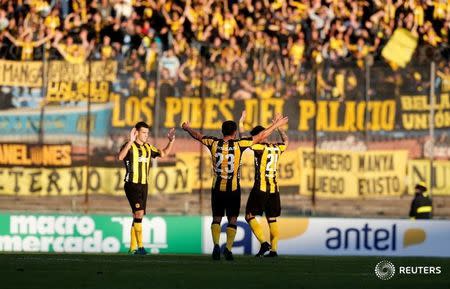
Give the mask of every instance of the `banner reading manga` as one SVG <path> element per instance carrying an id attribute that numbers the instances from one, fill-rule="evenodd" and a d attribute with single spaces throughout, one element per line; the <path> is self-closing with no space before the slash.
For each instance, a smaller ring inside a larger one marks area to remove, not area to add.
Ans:
<path id="1" fill-rule="evenodd" d="M 42 77 L 43 73 L 42 71 L 43 63 L 38 61 L 24 62 L 16 61 L 0 60 L 0 86 L 15 86 L 38 87 L 42 87 Z"/>
<path id="2" fill-rule="evenodd" d="M 117 61 L 97 61 L 81 64 L 73 64 L 63 61 L 50 61 L 48 64 L 48 73 L 47 77 L 49 83 L 68 82 L 105 81 L 112 82 L 116 80 L 117 70 Z M 42 87 L 43 83 L 43 62 L 39 61 L 30 61 L 26 62 L 18 61 L 0 60 L 0 86 L 13 86 L 36 87 Z"/>

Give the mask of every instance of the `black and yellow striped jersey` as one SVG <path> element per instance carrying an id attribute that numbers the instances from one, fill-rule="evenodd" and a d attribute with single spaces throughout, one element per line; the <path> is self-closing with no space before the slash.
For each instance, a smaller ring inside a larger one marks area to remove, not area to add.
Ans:
<path id="1" fill-rule="evenodd" d="M 272 144 L 264 143 L 259 144 L 254 144 L 251 148 L 254 152 L 255 174 L 255 183 L 254 187 L 259 189 L 260 191 L 272 193 L 278 192 L 277 175 L 277 169 L 279 157 L 286 149 L 286 145 L 283 143 Z"/>
<path id="2" fill-rule="evenodd" d="M 126 173 L 124 181 L 139 184 L 147 184 L 148 175 L 150 164 L 150 159 L 153 158 L 159 157 L 161 154 L 160 150 L 153 146 L 146 143 L 141 145 L 136 142 L 134 142 L 131 147 L 124 159 L 124 163 L 126 168 Z M 124 148 L 126 144 L 122 145 L 122 149 Z"/>
<path id="3" fill-rule="evenodd" d="M 214 137 L 204 136 L 201 141 L 211 151 L 213 170 L 214 172 L 213 189 L 225 192 L 235 191 L 240 188 L 239 179 L 240 181 L 240 170 L 242 153 L 253 144 L 252 138 L 246 138 L 226 141 Z"/>

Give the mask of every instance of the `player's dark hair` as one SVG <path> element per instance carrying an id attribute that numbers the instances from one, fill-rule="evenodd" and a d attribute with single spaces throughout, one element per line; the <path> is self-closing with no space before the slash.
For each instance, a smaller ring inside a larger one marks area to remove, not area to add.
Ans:
<path id="1" fill-rule="evenodd" d="M 225 136 L 230 136 L 234 134 L 237 130 L 237 126 L 236 122 L 229 120 L 224 122 L 223 121 L 222 128 L 222 134 Z"/>
<path id="2" fill-rule="evenodd" d="M 251 136 L 255 136 L 259 134 L 260 133 L 266 129 L 263 126 L 259 125 L 255 127 L 251 130 L 251 133 L 250 131 Z"/>
<path id="3" fill-rule="evenodd" d="M 138 122 L 138 124 L 137 122 L 135 126 L 136 130 L 138 130 L 139 132 L 140 128 L 145 128 L 150 129 L 150 127 L 147 123 L 143 122 Z"/>

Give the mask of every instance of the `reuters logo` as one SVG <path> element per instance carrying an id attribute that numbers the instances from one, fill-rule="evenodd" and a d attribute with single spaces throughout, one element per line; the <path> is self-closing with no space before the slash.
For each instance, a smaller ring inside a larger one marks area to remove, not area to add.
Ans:
<path id="1" fill-rule="evenodd" d="M 382 280 L 388 280 L 392 278 L 395 274 L 395 266 L 390 262 L 385 260 L 380 262 L 375 266 L 375 270 L 374 270 L 377 277 Z"/>

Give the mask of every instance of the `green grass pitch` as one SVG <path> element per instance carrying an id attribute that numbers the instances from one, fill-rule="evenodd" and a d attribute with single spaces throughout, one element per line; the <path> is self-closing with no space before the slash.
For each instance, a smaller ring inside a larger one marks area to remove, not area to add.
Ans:
<path id="1" fill-rule="evenodd" d="M 223 260 L 213 261 L 210 256 L 188 255 L 152 255 L 144 256 L 81 254 L 17 254 L 0 254 L 0 289 L 89 288 L 117 288 L 124 289 L 155 288 L 236 289 L 245 289 L 260 288 L 264 289 L 293 288 L 343 288 L 347 289 L 360 288 L 403 288 L 407 289 L 418 288 L 429 288 L 446 289 L 450 288 L 450 258 L 414 258 L 378 257 L 326 257 L 304 256 L 281 256 L 277 259 L 257 258 L 250 256 L 235 256 L 235 261 L 231 262 Z M 390 280 L 379 280 L 374 273 L 374 267 L 380 260 L 390 260 L 398 270 L 398 266 L 441 266 L 442 273 L 438 275 L 396 275 Z"/>

